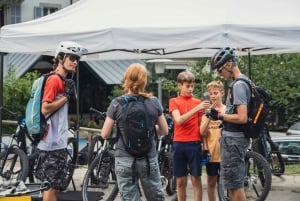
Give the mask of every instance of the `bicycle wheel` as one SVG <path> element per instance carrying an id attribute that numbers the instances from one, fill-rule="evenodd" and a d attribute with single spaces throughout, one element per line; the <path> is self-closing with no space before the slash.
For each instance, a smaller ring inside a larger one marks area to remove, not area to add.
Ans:
<path id="1" fill-rule="evenodd" d="M 276 176 L 281 176 L 285 171 L 285 166 L 281 153 L 279 151 L 277 146 L 276 145 L 268 135 L 267 137 L 267 143 L 270 145 L 267 147 L 271 148 L 268 150 L 270 157 L 271 161 L 270 159 L 271 170 L 272 174 Z"/>
<path id="2" fill-rule="evenodd" d="M 170 151 L 169 152 L 165 152 L 165 149 L 162 149 L 158 154 L 158 160 L 160 171 L 162 184 L 163 188 L 165 188 L 168 195 L 173 195 L 176 191 L 176 183 L 175 178 L 172 173 L 173 165 L 172 155 Z"/>
<path id="3" fill-rule="evenodd" d="M 41 182 L 38 178 L 36 171 L 37 165 L 39 158 L 39 154 L 40 154 L 38 149 L 35 147 L 32 151 L 32 153 L 28 156 L 29 166 L 29 171 L 28 175 L 29 181 L 30 183 L 34 183 Z"/>
<path id="4" fill-rule="evenodd" d="M 23 150 L 20 149 L 15 147 L 11 147 L 6 151 L 4 151 L 0 153 L 0 165 L 2 165 L 3 169 L 2 168 L 1 175 L 2 183 L 5 182 L 13 183 L 20 180 L 25 181 L 27 177 L 29 169 L 29 165 L 27 157 Z M 5 156 L 7 152 L 8 154 L 6 159 L 5 161 Z"/>
<path id="5" fill-rule="evenodd" d="M 83 180 L 82 189 L 82 196 L 84 201 L 98 200 L 113 201 L 116 197 L 118 193 L 118 187 L 114 170 L 114 156 L 106 151 L 99 154 L 92 162 L 88 168 Z"/>
<path id="6" fill-rule="evenodd" d="M 244 185 L 244 190 L 246 195 L 247 201 L 264 201 L 267 197 L 271 187 L 271 182 L 272 176 L 269 164 L 268 163 L 261 155 L 257 153 L 252 151 L 247 151 L 245 161 L 246 165 L 246 169 Z M 227 195 L 227 191 L 224 189 L 222 179 L 223 178 L 219 177 L 218 182 L 218 192 L 219 200 L 222 201 L 229 201 L 229 197 Z"/>
<path id="7" fill-rule="evenodd" d="M 284 173 L 285 169 L 285 165 L 281 154 L 278 149 L 278 148 L 272 140 L 270 136 L 268 135 L 266 135 L 265 140 L 265 144 L 263 147 L 263 143 L 261 138 L 254 139 L 252 144 L 252 148 L 255 152 L 259 153 L 266 158 L 270 166 L 272 174 L 276 176 L 280 176 Z"/>
<path id="8" fill-rule="evenodd" d="M 91 163 L 97 155 L 102 146 L 103 142 L 103 138 L 102 140 L 101 136 L 97 135 L 98 136 L 93 137 L 91 144 L 89 145 L 88 156 L 88 165 L 92 164 Z"/>
<path id="9" fill-rule="evenodd" d="M 62 191 L 66 190 L 70 183 L 73 177 L 73 173 L 74 173 L 76 167 L 76 163 L 78 154 L 78 144 L 77 139 L 73 137 L 69 137 L 68 139 L 67 150 L 68 155 L 67 164 L 67 173 L 65 177 L 66 177 L 66 185 L 65 187 L 60 189 Z"/>

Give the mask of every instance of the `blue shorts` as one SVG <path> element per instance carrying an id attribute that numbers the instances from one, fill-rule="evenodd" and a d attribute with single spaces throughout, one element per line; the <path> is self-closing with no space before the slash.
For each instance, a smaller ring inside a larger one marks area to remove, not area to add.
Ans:
<path id="1" fill-rule="evenodd" d="M 215 176 L 219 175 L 220 167 L 220 163 L 218 162 L 210 162 L 206 164 L 206 172 L 208 176 Z"/>
<path id="2" fill-rule="evenodd" d="M 187 176 L 189 172 L 192 176 L 200 176 L 202 175 L 201 166 L 201 160 L 202 152 L 201 143 L 200 141 L 198 142 L 174 142 L 173 145 L 173 175 L 177 177 L 186 176 Z"/>
<path id="3" fill-rule="evenodd" d="M 221 150 L 221 176 L 223 180 L 225 189 L 234 189 L 243 188 L 244 186 L 245 163 L 245 155 L 250 143 L 250 139 L 249 138 L 239 137 L 226 137 L 222 136 L 220 140 Z"/>

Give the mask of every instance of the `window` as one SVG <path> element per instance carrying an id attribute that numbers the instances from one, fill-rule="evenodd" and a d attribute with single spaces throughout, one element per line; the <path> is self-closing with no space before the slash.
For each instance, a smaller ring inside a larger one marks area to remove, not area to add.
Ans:
<path id="1" fill-rule="evenodd" d="M 61 5 L 57 4 L 51 4 L 41 3 L 39 7 L 34 7 L 34 17 L 35 19 L 41 17 L 51 14 L 59 10 L 60 8 L 61 10 Z"/>
<path id="2" fill-rule="evenodd" d="M 295 155 L 300 155 L 300 141 L 284 141 L 282 142 L 278 141 L 280 142 L 276 142 L 274 143 L 278 146 L 279 150 L 282 154 Z"/>
<path id="3" fill-rule="evenodd" d="M 43 10 L 43 16 L 45 16 L 55 12 L 58 11 L 58 8 L 48 7 L 44 7 Z"/>
<path id="4" fill-rule="evenodd" d="M 9 20 L 10 20 L 9 23 L 10 24 L 20 23 L 21 21 L 21 9 L 20 5 L 14 4 L 12 5 L 10 5 L 9 8 L 9 17 L 10 15 Z"/>

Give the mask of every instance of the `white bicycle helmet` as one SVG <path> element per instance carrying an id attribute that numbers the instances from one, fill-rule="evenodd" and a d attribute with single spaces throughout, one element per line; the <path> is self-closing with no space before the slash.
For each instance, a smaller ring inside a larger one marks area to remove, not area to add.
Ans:
<path id="1" fill-rule="evenodd" d="M 80 57 L 84 54 L 86 54 L 88 53 L 87 49 L 82 47 L 82 46 L 75 42 L 71 41 L 63 41 L 57 46 L 55 56 L 56 58 L 58 54 L 62 52 L 63 53 L 70 54 L 74 54 Z"/>

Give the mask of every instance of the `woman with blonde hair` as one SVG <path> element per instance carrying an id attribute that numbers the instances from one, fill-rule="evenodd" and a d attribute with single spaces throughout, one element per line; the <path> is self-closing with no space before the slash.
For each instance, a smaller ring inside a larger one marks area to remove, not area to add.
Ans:
<path id="1" fill-rule="evenodd" d="M 130 154 L 122 139 L 123 135 L 125 135 L 124 126 L 122 131 L 121 123 L 119 122 L 118 129 L 120 131 L 118 141 L 116 144 L 115 161 L 115 169 L 120 195 L 122 201 L 139 201 L 141 200 L 138 188 L 138 181 L 140 181 L 147 200 L 161 201 L 165 200 L 160 178 L 160 174 L 157 157 L 157 152 L 155 144 L 155 135 L 151 139 L 151 143 L 152 145 L 150 150 L 145 157 L 137 158 Z M 122 121 L 122 105 L 119 100 L 134 98 L 137 99 L 142 99 L 146 108 L 149 121 L 151 128 L 156 129 L 157 134 L 168 134 L 168 127 L 163 112 L 162 106 L 158 99 L 151 94 L 144 91 L 147 83 L 147 69 L 142 65 L 138 63 L 134 63 L 129 66 L 124 75 L 124 82 L 123 87 L 125 94 L 112 100 L 107 111 L 107 116 L 104 123 L 101 134 L 103 138 L 109 137 L 113 128 L 114 122 Z"/>

